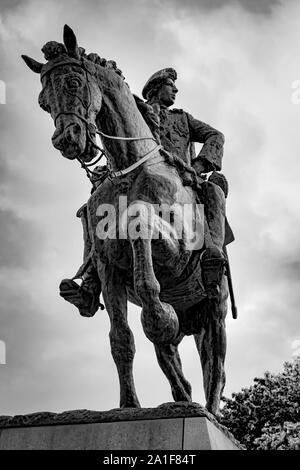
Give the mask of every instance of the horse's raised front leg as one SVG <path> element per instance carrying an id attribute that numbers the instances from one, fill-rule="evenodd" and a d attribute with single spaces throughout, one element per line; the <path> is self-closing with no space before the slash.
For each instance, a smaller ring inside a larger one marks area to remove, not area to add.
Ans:
<path id="1" fill-rule="evenodd" d="M 103 284 L 103 296 L 106 308 L 110 318 L 111 328 L 109 335 L 112 355 L 118 371 L 120 386 L 120 407 L 141 407 L 136 394 L 133 377 L 133 361 L 135 353 L 135 347 L 133 334 L 128 324 L 127 317 L 127 295 L 124 281 L 119 270 L 111 266 L 105 266 L 105 275 L 100 277 L 104 279 Z"/>
<path id="2" fill-rule="evenodd" d="M 183 374 L 181 361 L 178 350 L 178 345 L 184 335 L 183 334 L 178 337 L 176 344 L 155 344 L 155 351 L 157 356 L 158 362 L 162 370 L 166 376 L 171 386 L 172 395 L 175 401 L 192 401 L 191 392 L 191 387 L 190 383 L 186 380 Z"/>
<path id="3" fill-rule="evenodd" d="M 198 334 L 194 335 L 197 348 L 199 353 L 202 366 L 203 376 L 203 381 L 206 400 L 206 408 L 213 414 L 218 415 L 221 396 L 225 385 L 225 373 L 224 366 L 226 351 L 226 342 L 225 319 L 227 311 L 227 288 L 226 281 L 223 276 L 221 291 L 221 301 L 217 303 L 206 299 L 201 302 L 201 328 Z"/>
<path id="4" fill-rule="evenodd" d="M 134 274 L 134 289 L 141 302 L 142 308 L 141 320 L 145 334 L 149 340 L 156 344 L 159 343 L 171 343 L 177 336 L 179 329 L 179 324 L 177 314 L 171 305 L 161 301 L 159 297 L 160 289 L 160 285 L 156 277 L 153 269 L 151 240 L 153 233 L 154 227 L 151 222 L 151 208 L 142 202 L 135 206 L 138 215 L 129 217 L 129 236 L 133 252 Z M 139 230 L 140 236 L 130 228 L 130 224 L 134 223 L 138 219 Z"/>

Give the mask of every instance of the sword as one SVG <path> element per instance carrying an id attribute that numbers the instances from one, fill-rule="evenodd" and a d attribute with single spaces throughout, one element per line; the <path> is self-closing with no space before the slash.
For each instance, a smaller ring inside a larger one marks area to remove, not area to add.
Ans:
<path id="1" fill-rule="evenodd" d="M 231 307 L 232 315 L 233 319 L 237 319 L 238 316 L 237 307 L 235 303 L 235 299 L 233 289 L 231 273 L 228 255 L 226 245 L 223 249 L 224 253 L 226 257 L 226 273 L 228 280 L 228 285 L 231 303 Z"/>

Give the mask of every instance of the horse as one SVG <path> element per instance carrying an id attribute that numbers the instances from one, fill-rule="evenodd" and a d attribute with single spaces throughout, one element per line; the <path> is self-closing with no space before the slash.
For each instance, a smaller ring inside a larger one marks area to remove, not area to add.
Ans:
<path id="1" fill-rule="evenodd" d="M 220 400 L 225 383 L 224 365 L 226 349 L 225 320 L 227 309 L 228 286 L 226 276 L 223 271 L 219 298 L 217 302 L 210 299 L 202 282 L 200 256 L 204 249 L 203 241 L 191 247 L 191 225 L 183 215 L 183 207 L 198 207 L 196 192 L 189 186 L 184 184 L 178 168 L 169 162 L 141 113 L 127 83 L 114 62 L 102 59 L 96 54 L 85 54 L 85 50 L 79 47 L 73 30 L 64 25 L 64 43 L 49 42 L 42 48 L 47 62 L 43 64 L 27 56 L 22 56 L 29 68 L 41 76 L 42 88 L 39 98 L 41 108 L 51 114 L 56 128 L 51 141 L 66 159 L 80 162 L 86 170 L 98 153 L 96 134 L 100 135 L 109 168 L 109 175 L 94 191 L 87 202 L 88 222 L 94 248 L 92 259 L 102 285 L 103 298 L 111 323 L 110 334 L 111 352 L 118 372 L 120 387 L 120 407 L 140 407 L 134 384 L 133 363 L 135 352 L 134 338 L 127 319 L 127 307 L 128 301 L 141 307 L 141 321 L 146 337 L 153 343 L 159 365 L 170 384 L 174 401 L 192 402 L 191 386 L 184 376 L 178 346 L 184 336 L 193 334 L 201 362 L 207 410 L 215 415 L 219 413 Z M 171 207 L 173 220 L 165 220 L 157 208 Z M 194 217 L 199 227 L 205 227 L 204 214 L 199 209 Z M 103 236 L 103 227 L 113 219 L 114 223 Z M 126 210 L 119 207 L 121 198 L 126 198 Z M 112 208 L 114 217 L 107 217 Z"/>

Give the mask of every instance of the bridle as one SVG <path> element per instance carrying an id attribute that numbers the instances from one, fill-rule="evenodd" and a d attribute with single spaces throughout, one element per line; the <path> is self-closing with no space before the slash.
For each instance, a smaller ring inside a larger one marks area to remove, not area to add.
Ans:
<path id="1" fill-rule="evenodd" d="M 152 137 L 124 137 L 108 135 L 98 130 L 96 126 L 92 122 L 88 120 L 90 105 L 91 107 L 91 93 L 88 76 L 93 74 L 86 68 L 83 60 L 79 61 L 74 59 L 70 61 L 60 61 L 45 70 L 41 75 L 41 79 L 55 68 L 62 65 L 69 65 L 73 64 L 81 67 L 86 72 L 86 82 L 87 84 L 89 101 L 87 107 L 85 107 L 86 117 L 85 117 L 74 111 L 60 111 L 54 118 L 54 124 L 56 128 L 57 119 L 62 115 L 73 115 L 82 121 L 85 125 L 87 140 L 94 147 L 100 151 L 100 156 L 96 156 L 95 160 L 89 163 L 85 163 L 81 157 L 84 153 L 86 148 L 81 154 L 75 158 L 86 172 L 87 176 L 92 183 L 92 177 L 98 174 L 89 168 L 95 165 L 105 156 L 107 158 L 108 166 L 107 175 L 113 178 L 119 177 L 129 173 L 144 163 L 160 150 L 163 147 Z M 97 134 L 103 137 L 113 140 L 129 141 L 152 140 L 156 143 L 156 146 L 144 155 L 136 162 L 123 170 L 115 171 L 111 168 L 109 159 L 106 152 L 93 141 L 91 134 Z"/>

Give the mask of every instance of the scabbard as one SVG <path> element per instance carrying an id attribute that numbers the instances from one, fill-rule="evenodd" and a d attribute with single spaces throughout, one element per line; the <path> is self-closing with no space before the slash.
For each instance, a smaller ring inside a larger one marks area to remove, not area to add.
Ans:
<path id="1" fill-rule="evenodd" d="M 232 315 L 233 319 L 237 319 L 238 315 L 237 308 L 235 302 L 234 292 L 233 289 L 231 273 L 228 255 L 226 247 L 225 246 L 223 250 L 227 259 L 226 272 L 228 280 L 228 285 L 231 303 L 231 307 Z"/>

